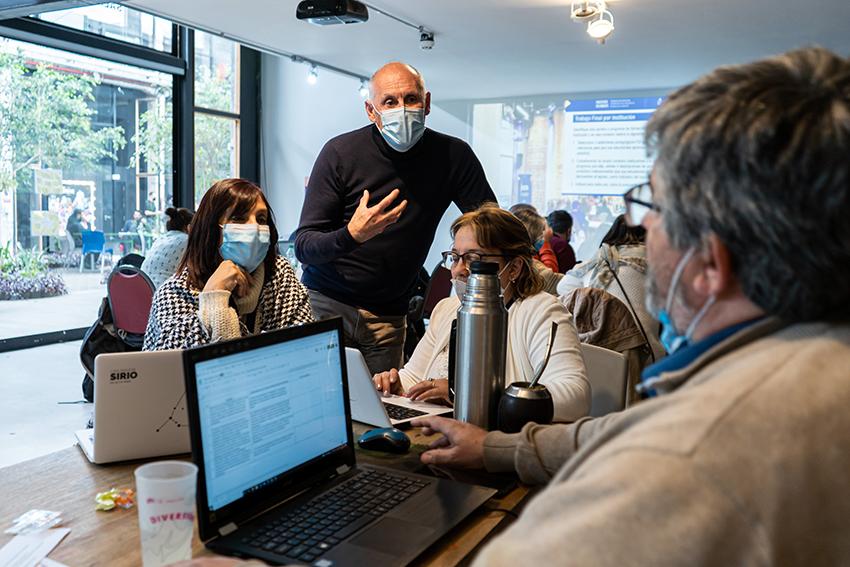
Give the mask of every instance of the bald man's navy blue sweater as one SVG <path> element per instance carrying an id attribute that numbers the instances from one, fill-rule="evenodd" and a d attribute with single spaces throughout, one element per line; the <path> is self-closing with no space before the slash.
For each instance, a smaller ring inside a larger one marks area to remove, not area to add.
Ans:
<path id="1" fill-rule="evenodd" d="M 338 301 L 382 315 L 401 315 L 407 312 L 410 293 L 432 243 L 438 223 L 452 201 L 465 212 L 495 198 L 480 163 L 469 146 L 462 140 L 426 129 L 421 140 L 407 152 L 401 153 L 389 148 L 374 124 L 331 139 L 320 152 L 310 176 L 295 241 L 296 256 L 306 265 L 302 281 L 306 286 Z M 381 234 L 361 244 L 354 240 L 347 228 L 365 189 L 370 193 L 369 206 L 375 205 L 395 188 L 401 190 L 398 202 L 407 198 L 408 204 L 400 219 Z"/>

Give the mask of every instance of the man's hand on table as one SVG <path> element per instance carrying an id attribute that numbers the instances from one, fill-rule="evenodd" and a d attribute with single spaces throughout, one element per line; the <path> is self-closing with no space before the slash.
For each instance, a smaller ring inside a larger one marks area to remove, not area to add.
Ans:
<path id="1" fill-rule="evenodd" d="M 389 226 L 396 223 L 407 205 L 407 200 L 402 200 L 400 204 L 391 209 L 387 210 L 400 194 L 399 189 L 395 189 L 374 207 L 368 207 L 369 195 L 368 189 L 364 191 L 359 204 L 347 226 L 349 232 L 356 242 L 361 244 L 383 232 Z"/>
<path id="2" fill-rule="evenodd" d="M 421 460 L 424 464 L 445 465 L 460 468 L 484 468 L 483 443 L 487 432 L 479 427 L 447 418 L 432 416 L 414 419 L 410 424 L 415 427 L 422 427 L 424 435 L 431 435 L 437 433 L 442 433 L 443 437 L 431 443 L 429 449 L 421 455 Z"/>

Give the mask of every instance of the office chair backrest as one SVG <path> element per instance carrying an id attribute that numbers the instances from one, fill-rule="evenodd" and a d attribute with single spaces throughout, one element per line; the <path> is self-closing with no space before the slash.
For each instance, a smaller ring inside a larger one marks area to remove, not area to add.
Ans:
<path id="1" fill-rule="evenodd" d="M 81 232 L 82 238 L 82 248 L 81 253 L 85 254 L 93 252 L 102 252 L 105 244 L 105 234 L 101 231 L 94 231 L 84 230 Z"/>
<path id="2" fill-rule="evenodd" d="M 144 335 L 146 329 L 155 288 L 149 277 L 139 269 L 131 265 L 123 265 L 115 268 L 109 277 L 107 284 L 107 293 L 115 327 L 129 333 Z"/>
<path id="3" fill-rule="evenodd" d="M 439 263 L 432 272 L 425 294 L 422 312 L 422 319 L 429 318 L 434 308 L 439 301 L 449 296 L 452 290 L 451 271 Z"/>
<path id="4" fill-rule="evenodd" d="M 588 380 L 591 386 L 592 396 L 590 416 L 598 417 L 624 409 L 627 401 L 628 371 L 627 359 L 623 354 L 586 343 L 581 343 L 580 346 L 585 363 Z"/>

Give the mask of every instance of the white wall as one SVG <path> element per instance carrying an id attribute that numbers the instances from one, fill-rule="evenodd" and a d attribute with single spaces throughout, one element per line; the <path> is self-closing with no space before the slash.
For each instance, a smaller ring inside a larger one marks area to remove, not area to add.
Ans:
<path id="1" fill-rule="evenodd" d="M 358 95 L 359 81 L 339 74 L 320 70 L 318 83 L 310 86 L 306 80 L 309 67 L 283 58 L 264 54 L 262 58 L 261 169 L 261 180 L 275 214 L 279 232 L 284 238 L 297 228 L 303 201 L 305 182 L 311 171 L 315 159 L 325 142 L 336 135 L 363 126 L 367 121 L 363 107 L 363 99 Z"/>
<path id="2" fill-rule="evenodd" d="M 360 82 L 350 77 L 319 69 L 319 79 L 316 85 L 309 85 L 306 81 L 308 66 L 282 58 L 264 54 L 262 60 L 262 108 L 261 127 L 262 133 L 261 180 L 275 214 L 279 232 L 284 238 L 297 228 L 303 201 L 305 181 L 309 175 L 316 157 L 326 141 L 334 136 L 369 124 L 363 107 L 363 101 L 358 92 Z M 468 141 L 469 128 L 465 121 L 439 108 L 439 93 L 432 93 L 432 110 L 427 119 L 427 127 Z M 426 261 L 426 269 L 431 270 L 439 260 L 439 252 L 451 248 L 450 223 L 461 213 L 453 204 L 444 216 L 437 231 L 434 243 Z"/>

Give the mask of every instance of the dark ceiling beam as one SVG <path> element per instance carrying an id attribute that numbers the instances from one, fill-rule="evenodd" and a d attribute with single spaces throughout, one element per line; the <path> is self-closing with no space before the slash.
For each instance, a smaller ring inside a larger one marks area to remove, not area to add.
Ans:
<path id="1" fill-rule="evenodd" d="M 105 3 L 101 0 L 0 0 L 0 20 L 27 16 L 45 12 Z"/>

